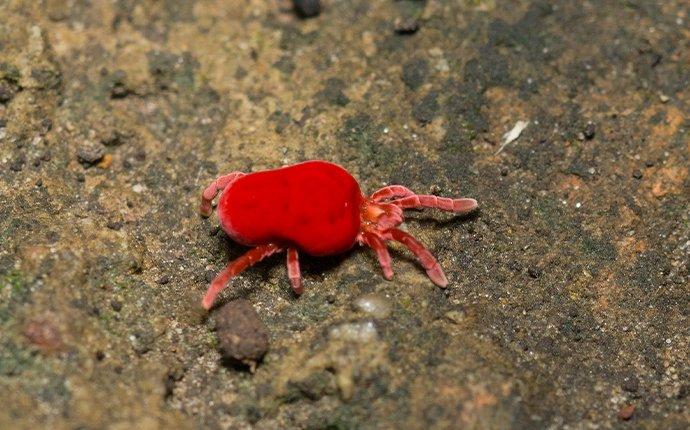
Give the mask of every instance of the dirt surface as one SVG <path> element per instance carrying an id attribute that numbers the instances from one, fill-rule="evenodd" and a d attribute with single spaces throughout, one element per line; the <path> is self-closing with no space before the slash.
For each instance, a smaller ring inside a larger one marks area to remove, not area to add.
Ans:
<path id="1" fill-rule="evenodd" d="M 321 15 L 303 21 L 281 1 L 0 0 L 0 405 L 0 428 L 108 429 L 205 428 L 313 429 L 398 428 L 688 428 L 690 382 L 690 175 L 690 32 L 687 0 L 574 1 L 440 0 L 323 1 Z M 474 217 L 459 218 L 432 211 L 410 214 L 406 226 L 436 254 L 451 283 L 445 291 L 434 286 L 406 250 L 393 246 L 395 279 L 385 282 L 372 251 L 358 248 L 343 257 L 303 259 L 305 294 L 293 296 L 282 257 L 273 257 L 243 273 L 219 300 L 248 299 L 268 328 L 270 349 L 253 374 L 222 362 L 212 320 L 199 305 L 210 278 L 246 249 L 228 240 L 215 217 L 202 219 L 197 214 L 200 191 L 219 174 L 239 170 L 249 172 L 314 158 L 328 159 L 348 167 L 368 193 L 387 183 L 401 183 L 420 192 L 477 198 L 481 209 Z M 520 137 L 502 148 L 502 136 L 519 121 L 530 122 Z"/>

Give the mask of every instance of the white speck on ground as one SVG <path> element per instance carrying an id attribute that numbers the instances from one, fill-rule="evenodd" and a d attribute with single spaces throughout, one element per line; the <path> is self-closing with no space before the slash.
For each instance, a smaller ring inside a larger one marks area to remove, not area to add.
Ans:
<path id="1" fill-rule="evenodd" d="M 501 146 L 496 153 L 497 154 L 501 152 L 507 145 L 513 142 L 519 138 L 521 134 L 528 125 L 529 121 L 518 120 L 514 126 L 511 130 L 503 135 L 503 142 Z"/>

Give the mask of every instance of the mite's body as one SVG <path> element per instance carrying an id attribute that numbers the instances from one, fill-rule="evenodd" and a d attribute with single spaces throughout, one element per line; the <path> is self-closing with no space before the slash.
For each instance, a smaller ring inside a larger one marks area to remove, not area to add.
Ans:
<path id="1" fill-rule="evenodd" d="M 219 200 L 217 210 L 222 227 L 232 239 L 245 245 L 254 246 L 273 242 L 286 247 L 294 247 L 313 256 L 330 255 L 346 251 L 354 246 L 360 227 L 360 208 L 363 197 L 357 182 L 349 173 L 339 166 L 329 163 L 308 162 L 278 169 L 259 172 L 239 177 L 224 191 Z"/>

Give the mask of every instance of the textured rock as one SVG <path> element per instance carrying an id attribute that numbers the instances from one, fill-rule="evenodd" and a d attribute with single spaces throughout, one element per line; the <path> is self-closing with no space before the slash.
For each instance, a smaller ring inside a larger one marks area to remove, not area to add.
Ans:
<path id="1" fill-rule="evenodd" d="M 247 365 L 253 373 L 257 364 L 261 360 L 268 350 L 269 344 L 268 330 L 251 304 L 245 300 L 235 300 L 224 305 L 218 310 L 215 316 L 216 322 L 216 330 L 218 338 L 220 351 L 224 358 L 234 362 Z"/>

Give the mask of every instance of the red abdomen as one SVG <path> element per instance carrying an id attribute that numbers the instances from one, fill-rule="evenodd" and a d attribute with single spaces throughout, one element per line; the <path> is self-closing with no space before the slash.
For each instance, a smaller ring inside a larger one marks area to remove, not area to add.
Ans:
<path id="1" fill-rule="evenodd" d="M 357 181 L 341 166 L 322 161 L 310 161 L 290 166 L 248 174 L 239 178 L 223 191 L 218 204 L 218 215 L 223 229 L 237 242 L 251 246 L 273 242 L 287 246 L 295 246 L 308 254 L 317 256 L 341 253 L 351 248 L 354 244 L 360 228 L 360 207 L 363 197 Z"/>

